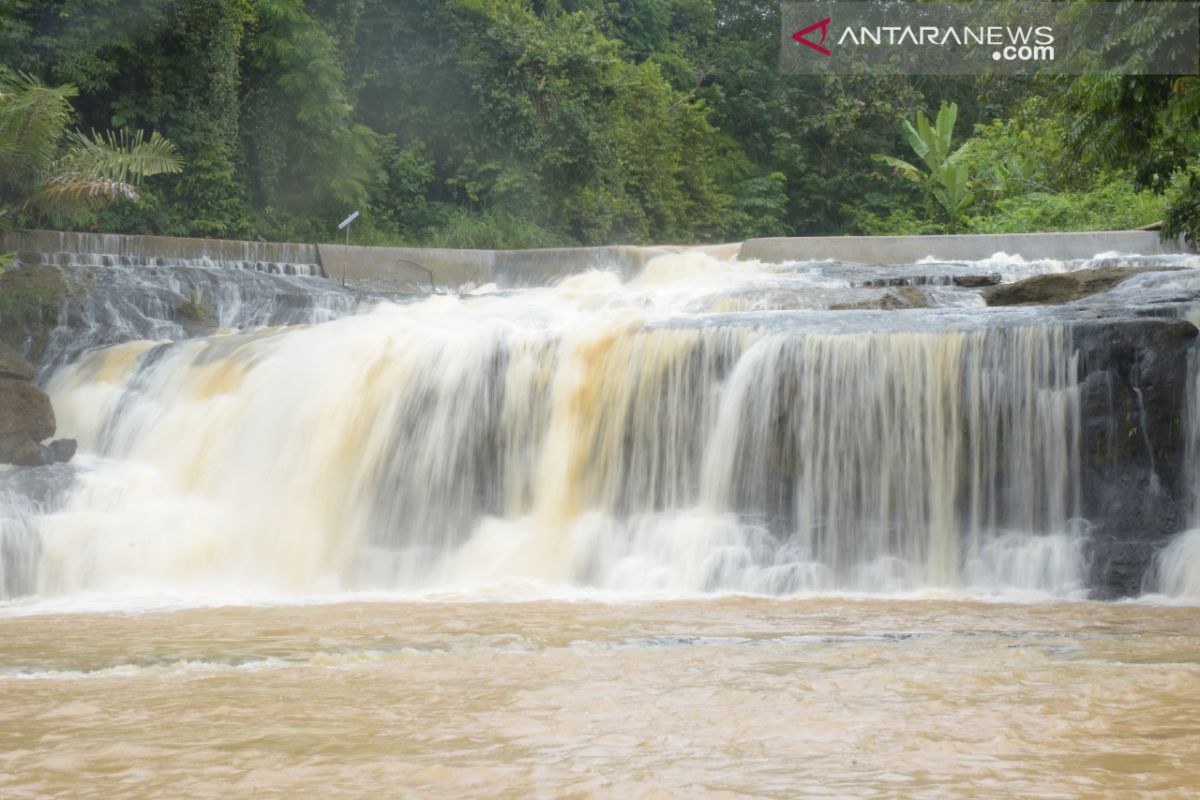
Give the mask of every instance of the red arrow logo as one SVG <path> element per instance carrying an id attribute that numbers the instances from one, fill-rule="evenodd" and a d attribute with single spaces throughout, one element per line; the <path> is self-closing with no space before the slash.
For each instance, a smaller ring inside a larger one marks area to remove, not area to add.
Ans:
<path id="1" fill-rule="evenodd" d="M 831 18 L 827 18 L 793 34 L 792 38 L 798 42 L 811 48 L 822 54 L 827 56 L 831 55 L 831 51 L 822 45 L 827 36 L 827 28 L 831 21 Z M 820 43 L 815 43 L 805 38 L 805 35 L 814 31 L 819 28 L 821 32 Z"/>

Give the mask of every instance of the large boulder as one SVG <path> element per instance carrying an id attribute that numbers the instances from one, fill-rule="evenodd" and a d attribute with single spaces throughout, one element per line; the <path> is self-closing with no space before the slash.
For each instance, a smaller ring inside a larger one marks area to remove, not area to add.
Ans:
<path id="1" fill-rule="evenodd" d="M 984 299 L 989 306 L 1004 306 L 1050 304 L 1063 304 L 1108 290 L 1125 280 L 1140 273 L 1169 271 L 1183 268 L 1164 266 L 1147 266 L 1143 267 L 1113 267 L 1078 270 L 1073 272 L 1044 274 L 1011 283 L 991 286 L 983 290 Z"/>
<path id="2" fill-rule="evenodd" d="M 18 354 L 4 343 L 0 341 L 0 379 L 13 379 L 31 381 L 36 377 L 36 369 Z"/>
<path id="3" fill-rule="evenodd" d="M 48 395 L 31 382 L 36 372 L 32 366 L 8 347 L 0 343 L 0 462 L 25 466 L 38 466 L 57 461 L 68 461 L 74 454 L 74 441 L 61 440 L 44 445 L 40 442 L 54 436 L 57 422 Z"/>
<path id="4" fill-rule="evenodd" d="M 0 463 L 9 463 L 23 465 L 39 465 L 44 463 L 40 442 L 54 435 L 56 422 L 49 398 L 43 391 L 28 381 L 9 378 L 0 378 Z"/>

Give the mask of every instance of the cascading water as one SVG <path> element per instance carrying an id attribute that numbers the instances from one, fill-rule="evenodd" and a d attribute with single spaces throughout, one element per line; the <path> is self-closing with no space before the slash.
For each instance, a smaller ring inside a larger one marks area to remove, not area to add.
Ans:
<path id="1" fill-rule="evenodd" d="M 946 309 L 835 311 L 880 300 L 884 288 L 860 287 L 834 264 L 765 266 L 685 254 L 662 257 L 627 283 L 606 271 L 577 275 L 554 287 L 392 304 L 314 326 L 219 334 L 177 343 L 132 342 L 86 353 L 49 382 L 62 433 L 79 439 L 82 451 L 70 489 L 9 519 L 7 584 L 47 596 L 84 591 L 286 591 L 477 589 L 519 581 L 626 591 L 789 593 L 834 590 L 889 592 L 938 587 L 986 592 L 1024 590 L 1070 595 L 1086 589 L 1086 532 L 1078 521 L 1080 408 L 1076 357 L 1069 323 L 1041 312 L 971 308 L 978 294 L 951 284 L 938 288 Z M 825 310 L 771 311 L 780 293 L 806 294 Z"/>
<path id="2" fill-rule="evenodd" d="M 350 312 L 362 301 L 359 296 L 321 278 L 317 265 L 197 259 L 145 258 L 82 252 L 26 254 L 18 265 L 39 271 L 39 290 L 53 299 L 56 324 L 37 341 L 26 341 L 23 348 L 41 367 L 44 376 L 65 365 L 87 349 L 132 340 L 178 340 L 202 330 L 322 322 Z"/>

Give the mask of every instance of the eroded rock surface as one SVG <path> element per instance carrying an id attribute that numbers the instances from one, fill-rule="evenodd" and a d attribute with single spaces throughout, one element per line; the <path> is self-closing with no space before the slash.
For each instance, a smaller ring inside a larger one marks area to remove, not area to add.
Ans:
<path id="1" fill-rule="evenodd" d="M 1091 586 L 1101 598 L 1137 595 L 1155 553 L 1174 534 L 1189 527 L 1192 500 L 1186 461 L 1188 404 L 1189 352 L 1197 344 L 1197 328 L 1187 321 L 1163 318 L 1122 318 L 1078 324 L 1074 332 L 1080 371 L 1080 453 L 1082 472 L 1080 512 L 1091 523 Z"/>
<path id="2" fill-rule="evenodd" d="M 1106 291 L 1127 279 L 1141 273 L 1169 271 L 1180 268 L 1163 266 L 1141 267 L 1110 267 L 1095 269 L 1086 269 L 1069 272 L 1044 274 L 1011 283 L 991 286 L 983 290 L 984 299 L 989 306 L 1038 305 L 1063 304 Z"/>

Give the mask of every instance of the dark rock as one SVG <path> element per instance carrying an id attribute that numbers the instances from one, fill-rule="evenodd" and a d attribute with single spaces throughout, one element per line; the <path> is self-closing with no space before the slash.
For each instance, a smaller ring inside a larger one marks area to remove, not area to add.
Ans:
<path id="1" fill-rule="evenodd" d="M 1091 594 L 1093 599 L 1110 600 L 1136 596 L 1146 590 L 1146 576 L 1155 556 L 1160 548 L 1153 543 L 1134 539 L 1116 539 L 1109 536 L 1091 540 L 1090 569 L 1089 584 L 1092 588 Z"/>
<path id="2" fill-rule="evenodd" d="M 904 308 L 926 308 L 929 304 L 927 295 L 919 287 L 906 286 L 895 288 L 888 292 L 881 302 L 881 309 L 890 310 Z"/>
<path id="3" fill-rule="evenodd" d="M 1097 597 L 1136 595 L 1155 552 L 1174 534 L 1188 527 L 1192 501 L 1185 462 L 1189 351 L 1196 345 L 1197 328 L 1184 320 L 1148 317 L 1077 323 L 1072 332 L 1079 358 L 1081 479 L 1080 512 L 1092 524 L 1092 585 Z"/>
<path id="4" fill-rule="evenodd" d="M 39 442 L 54 435 L 56 422 L 49 398 L 41 389 L 26 381 L 12 378 L 0 378 L 0 463 L 9 463 L 21 465 L 40 465 L 45 463 Z"/>
<path id="5" fill-rule="evenodd" d="M 74 456 L 77 450 L 77 441 L 73 439 L 57 439 L 42 447 L 45 463 L 64 463 L 70 461 Z"/>
<path id="6" fill-rule="evenodd" d="M 857 310 L 893 310 L 917 308 L 927 308 L 929 304 L 929 299 L 923 290 L 916 286 L 908 286 L 902 285 L 890 287 L 880 294 L 856 301 L 851 302 L 833 303 L 829 306 L 830 310 L 838 311 Z"/>
<path id="7" fill-rule="evenodd" d="M 17 353 L 2 342 L 0 342 L 0 378 L 7 378 L 30 381 L 36 377 L 36 369 Z"/>
<path id="8" fill-rule="evenodd" d="M 41 466 L 46 463 L 41 446 L 37 442 L 30 438 L 22 436 L 0 436 L 0 463 L 7 463 L 20 466 Z"/>
<path id="9" fill-rule="evenodd" d="M 1123 281 L 1135 275 L 1146 272 L 1158 272 L 1182 269 L 1182 267 L 1150 266 L 1146 267 L 1115 267 L 1079 270 L 1072 272 L 1040 275 L 1012 283 L 993 286 L 983 291 L 984 299 L 989 306 L 1003 306 L 1049 304 L 1061 304 L 1106 291 Z"/>
<path id="10" fill-rule="evenodd" d="M 984 274 L 982 275 L 957 275 L 953 277 L 953 283 L 957 286 L 967 288 L 980 288 L 994 286 L 1000 284 L 1002 279 L 1000 274 Z"/>
<path id="11" fill-rule="evenodd" d="M 917 273 L 910 267 L 906 267 L 903 273 L 883 276 L 854 279 L 851 275 L 851 285 L 866 288 L 872 288 L 930 286 L 954 286 L 970 288 L 977 288 L 998 285 L 1002 279 L 998 273 L 984 274 L 956 274 L 943 272 Z"/>

